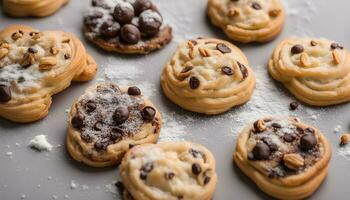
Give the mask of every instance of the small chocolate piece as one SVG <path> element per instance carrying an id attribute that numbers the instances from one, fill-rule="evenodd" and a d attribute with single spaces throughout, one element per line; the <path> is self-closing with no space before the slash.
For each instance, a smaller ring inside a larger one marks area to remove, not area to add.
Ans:
<path id="1" fill-rule="evenodd" d="M 278 123 L 274 122 L 276 123 L 272 123 L 271 126 L 276 129 L 279 129 L 283 127 Z"/>
<path id="2" fill-rule="evenodd" d="M 304 51 L 304 47 L 302 45 L 298 44 L 294 45 L 291 49 L 291 53 L 294 54 L 299 54 L 303 52 Z"/>
<path id="3" fill-rule="evenodd" d="M 248 71 L 246 67 L 241 63 L 237 61 L 237 63 L 242 74 L 243 78 L 244 81 L 248 76 Z"/>
<path id="4" fill-rule="evenodd" d="M 277 151 L 279 149 L 278 145 L 273 142 L 272 141 L 270 138 L 263 138 L 262 141 L 269 146 L 269 147 L 271 151 L 272 152 Z"/>
<path id="5" fill-rule="evenodd" d="M 189 85 L 191 89 L 196 89 L 200 86 L 200 82 L 198 78 L 194 77 L 191 77 L 189 81 Z"/>
<path id="6" fill-rule="evenodd" d="M 97 131 L 101 131 L 103 127 L 103 123 L 101 122 L 96 122 L 94 126 L 94 129 Z"/>
<path id="7" fill-rule="evenodd" d="M 95 111 L 96 107 L 96 103 L 93 101 L 91 100 L 86 103 L 86 108 L 87 112 L 91 112 Z"/>
<path id="8" fill-rule="evenodd" d="M 317 140 L 314 134 L 310 133 L 306 133 L 308 134 L 304 134 L 300 139 L 300 145 L 301 149 L 305 150 L 309 150 L 313 148 L 317 145 Z"/>
<path id="9" fill-rule="evenodd" d="M 256 2 L 253 2 L 252 4 L 252 8 L 256 10 L 261 10 L 262 8 L 260 4 Z"/>
<path id="10" fill-rule="evenodd" d="M 181 73 L 186 73 L 190 71 L 195 67 L 191 66 L 186 66 L 186 67 L 182 69 Z"/>
<path id="11" fill-rule="evenodd" d="M 135 15 L 134 10 L 134 8 L 129 3 L 125 2 L 119 2 L 121 3 L 117 3 L 114 9 L 113 16 L 116 21 L 122 24 L 130 23 Z"/>
<path id="12" fill-rule="evenodd" d="M 148 162 L 142 166 L 140 170 L 140 177 L 142 180 L 146 180 L 147 179 L 147 175 L 154 169 L 154 166 L 152 162 Z"/>
<path id="13" fill-rule="evenodd" d="M 141 95 L 141 91 L 138 87 L 134 86 L 130 87 L 128 89 L 128 94 L 134 96 L 136 96 Z"/>
<path id="14" fill-rule="evenodd" d="M 158 13 L 151 10 L 147 10 L 147 11 L 142 12 L 139 18 L 139 27 L 141 32 L 147 36 L 151 37 L 152 36 L 156 35 L 159 31 L 162 24 L 162 18 Z"/>
<path id="15" fill-rule="evenodd" d="M 17 82 L 19 83 L 23 83 L 25 80 L 26 79 L 22 76 L 18 78 Z"/>
<path id="16" fill-rule="evenodd" d="M 120 29 L 120 25 L 119 24 L 112 21 L 105 21 L 100 27 L 100 32 L 103 37 L 107 38 L 111 38 L 116 37 L 119 33 Z"/>
<path id="17" fill-rule="evenodd" d="M 38 50 L 34 48 L 30 47 L 29 49 L 28 47 L 28 52 L 30 53 L 34 53 L 33 54 L 38 52 Z"/>
<path id="18" fill-rule="evenodd" d="M 144 11 L 152 8 L 152 4 L 150 0 L 137 0 L 133 3 L 134 11 L 135 9 L 135 14 L 138 15 L 142 13 Z"/>
<path id="19" fill-rule="evenodd" d="M 96 143 L 95 141 L 94 147 L 97 151 L 106 150 L 109 144 L 108 142 L 104 141 L 97 141 Z"/>
<path id="20" fill-rule="evenodd" d="M 12 95 L 11 90 L 9 86 L 1 85 L 0 86 L 0 102 L 5 103 L 5 102 L 9 102 L 11 99 Z"/>
<path id="21" fill-rule="evenodd" d="M 195 163 L 193 164 L 192 165 L 192 173 L 195 175 L 199 175 L 201 173 L 202 169 L 200 165 L 201 164 Z"/>
<path id="22" fill-rule="evenodd" d="M 289 108 L 290 106 L 290 110 L 294 111 L 295 110 L 298 108 L 299 104 L 298 102 L 291 102 Z"/>
<path id="23" fill-rule="evenodd" d="M 296 130 L 299 135 L 303 135 L 305 132 L 303 128 L 299 127 L 297 127 Z"/>
<path id="24" fill-rule="evenodd" d="M 64 58 L 67 60 L 71 58 L 71 55 L 67 53 L 68 54 L 64 54 Z"/>
<path id="25" fill-rule="evenodd" d="M 113 119 L 117 124 L 121 124 L 125 122 L 127 119 L 128 121 L 129 116 L 129 112 L 128 108 L 124 106 L 119 106 L 121 107 L 118 107 L 115 111 L 113 115 Z"/>
<path id="26" fill-rule="evenodd" d="M 190 154 L 195 158 L 201 158 L 205 161 L 203 162 L 206 162 L 206 156 L 203 154 L 204 153 L 198 150 L 192 149 L 192 147 L 189 151 Z"/>
<path id="27" fill-rule="evenodd" d="M 206 176 L 205 175 L 204 179 L 203 183 L 204 181 L 204 185 L 208 184 L 210 182 L 211 178 L 212 177 Z"/>
<path id="28" fill-rule="evenodd" d="M 284 141 L 289 142 L 289 143 L 294 141 L 296 138 L 296 136 L 294 134 L 286 133 L 285 134 L 283 137 Z"/>
<path id="29" fill-rule="evenodd" d="M 316 46 L 317 44 L 317 42 L 313 40 L 311 40 L 310 45 L 312 46 Z"/>
<path id="30" fill-rule="evenodd" d="M 254 156 L 255 159 L 258 160 L 267 160 L 269 157 L 271 153 L 270 149 L 268 145 L 262 142 L 261 142 L 257 144 L 256 145 L 253 149 L 252 152 Z"/>
<path id="31" fill-rule="evenodd" d="M 226 45 L 222 43 L 219 43 L 219 45 L 218 43 L 216 47 L 217 49 L 218 50 L 222 53 L 224 54 L 229 53 L 231 53 L 231 49 Z"/>
<path id="32" fill-rule="evenodd" d="M 221 68 L 222 73 L 224 73 L 224 74 L 229 76 L 233 75 L 233 71 L 230 67 L 226 66 L 225 66 Z"/>
<path id="33" fill-rule="evenodd" d="M 105 4 L 105 1 L 101 0 L 93 0 L 92 2 L 92 6 L 99 7 L 106 9 L 110 9 L 112 8 L 107 5 L 109 4 Z"/>
<path id="34" fill-rule="evenodd" d="M 166 173 L 164 174 L 164 178 L 167 180 L 170 180 L 174 178 L 175 177 L 175 173 L 171 172 Z"/>
<path id="35" fill-rule="evenodd" d="M 129 24 L 125 24 L 121 29 L 121 39 L 126 42 L 130 44 L 134 44 L 138 43 L 141 38 L 141 34 L 139 30 L 136 26 Z"/>
<path id="36" fill-rule="evenodd" d="M 79 116 L 81 115 L 77 115 L 73 117 L 71 121 L 72 126 L 77 129 L 79 129 L 83 127 L 84 123 L 83 117 Z"/>
<path id="37" fill-rule="evenodd" d="M 142 113 L 141 113 L 144 120 L 147 121 L 152 121 L 154 118 L 156 114 L 156 110 L 153 107 L 147 106 L 144 109 L 143 107 Z"/>
<path id="38" fill-rule="evenodd" d="M 331 46 L 332 51 L 333 50 L 337 49 L 341 49 L 345 48 L 337 43 L 332 43 Z"/>

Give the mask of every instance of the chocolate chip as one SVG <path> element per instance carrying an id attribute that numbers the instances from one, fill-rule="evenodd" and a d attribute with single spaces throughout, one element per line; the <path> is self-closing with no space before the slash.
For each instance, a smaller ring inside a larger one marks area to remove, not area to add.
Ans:
<path id="1" fill-rule="evenodd" d="M 93 101 L 91 100 L 87 102 L 85 106 L 87 111 L 87 112 L 91 112 L 95 111 L 96 107 L 96 103 Z"/>
<path id="2" fill-rule="evenodd" d="M 310 43 L 311 46 L 316 46 L 317 44 L 317 42 L 313 40 L 311 40 Z"/>
<path id="3" fill-rule="evenodd" d="M 191 66 L 186 66 L 186 67 L 182 69 L 181 73 L 186 73 L 190 71 L 195 67 Z"/>
<path id="4" fill-rule="evenodd" d="M 226 45 L 222 43 L 219 43 L 219 45 L 218 43 L 216 47 L 218 51 L 219 50 L 221 53 L 225 54 L 226 53 L 231 53 L 231 49 Z"/>
<path id="5" fill-rule="evenodd" d="M 195 158 L 201 158 L 205 161 L 204 162 L 206 161 L 206 156 L 203 154 L 204 153 L 198 150 L 192 149 L 193 148 L 189 149 L 189 153 Z"/>
<path id="6" fill-rule="evenodd" d="M 198 78 L 194 77 L 191 77 L 189 81 L 189 85 L 191 89 L 196 89 L 200 86 L 200 82 Z"/>
<path id="7" fill-rule="evenodd" d="M 243 80 L 247 78 L 249 74 L 248 75 L 248 71 L 246 67 L 241 63 L 237 61 L 237 63 L 242 74 Z"/>
<path id="8" fill-rule="evenodd" d="M 174 178 L 175 177 L 175 173 L 171 172 L 166 173 L 164 174 L 164 178 L 167 180 L 170 180 Z"/>
<path id="9" fill-rule="evenodd" d="M 299 54 L 303 52 L 304 51 L 304 47 L 302 45 L 298 44 L 294 45 L 291 49 L 291 53 L 294 54 Z"/>
<path id="10" fill-rule="evenodd" d="M 309 127 L 305 129 L 305 132 L 310 133 L 315 133 L 315 130 L 313 128 Z"/>
<path id="11" fill-rule="evenodd" d="M 129 116 L 129 112 L 128 108 L 124 106 L 121 106 L 119 107 L 115 110 L 113 115 L 113 119 L 117 124 L 121 124 L 125 122 L 127 119 L 128 121 Z"/>
<path id="12" fill-rule="evenodd" d="M 278 123 L 273 123 L 270 125 L 274 128 L 279 129 L 283 127 Z"/>
<path id="13" fill-rule="evenodd" d="M 202 169 L 200 165 L 201 164 L 195 163 L 193 164 L 192 165 L 192 173 L 195 175 L 199 175 L 201 173 Z"/>
<path id="14" fill-rule="evenodd" d="M 284 141 L 289 142 L 293 142 L 296 138 L 297 137 L 293 134 L 287 133 L 285 133 L 283 137 Z"/>
<path id="15" fill-rule="evenodd" d="M 265 160 L 269 158 L 271 152 L 269 146 L 266 144 L 262 142 L 259 143 L 254 147 L 252 152 L 254 156 L 255 159 L 258 160 Z"/>
<path id="16" fill-rule="evenodd" d="M 28 47 L 28 52 L 30 53 L 34 53 L 33 54 L 38 52 L 38 50 L 34 48 L 30 47 L 29 49 Z"/>
<path id="17" fill-rule="evenodd" d="M 12 96 L 11 90 L 9 86 L 1 85 L 0 86 L 0 102 L 4 102 L 2 103 L 9 102 L 11 100 Z"/>
<path id="18" fill-rule="evenodd" d="M 116 37 L 119 33 L 120 29 L 120 25 L 119 24 L 112 21 L 105 21 L 100 27 L 100 33 L 103 37 L 107 38 L 111 38 Z"/>
<path id="19" fill-rule="evenodd" d="M 73 117 L 71 121 L 72 126 L 77 129 L 78 129 L 82 128 L 84 124 L 84 120 L 83 117 L 79 116 L 81 115 L 77 115 Z"/>
<path id="20" fill-rule="evenodd" d="M 296 130 L 299 135 L 303 135 L 305 133 L 303 128 L 299 127 L 297 127 Z"/>
<path id="21" fill-rule="evenodd" d="M 119 192 L 123 192 L 125 188 L 123 183 L 121 181 L 117 181 L 115 184 L 116 187 L 118 188 Z"/>
<path id="22" fill-rule="evenodd" d="M 253 2 L 252 4 L 252 8 L 256 10 L 261 10 L 262 8 L 260 4 L 256 2 Z"/>
<path id="23" fill-rule="evenodd" d="M 111 132 L 110 137 L 112 140 L 118 140 L 122 138 L 125 134 L 123 130 L 119 128 L 115 127 L 117 128 L 113 128 Z"/>
<path id="24" fill-rule="evenodd" d="M 204 179 L 204 185 L 208 184 L 210 182 L 211 178 L 212 177 L 205 176 Z"/>
<path id="25" fill-rule="evenodd" d="M 317 145 L 317 140 L 315 136 L 314 135 L 314 134 L 309 133 L 304 135 L 300 138 L 300 145 L 301 149 L 305 150 L 309 150 L 313 148 Z"/>
<path id="26" fill-rule="evenodd" d="M 332 43 L 331 45 L 331 49 L 335 50 L 336 49 L 341 49 L 345 48 L 337 43 Z"/>
<path id="27" fill-rule="evenodd" d="M 156 12 L 149 10 L 146 11 L 142 13 L 141 14 L 139 18 L 139 27 L 141 32 L 147 36 L 152 36 L 156 35 L 159 31 L 162 24 L 162 19 L 160 15 Z"/>
<path id="28" fill-rule="evenodd" d="M 134 86 L 130 87 L 128 89 L 128 94 L 134 96 L 136 96 L 141 95 L 141 91 L 138 87 Z"/>
<path id="29" fill-rule="evenodd" d="M 96 122 L 94 126 L 94 129 L 97 131 L 101 131 L 103 127 L 103 123 L 101 122 Z"/>
<path id="30" fill-rule="evenodd" d="M 129 3 L 117 3 L 114 9 L 113 16 L 116 21 L 122 24 L 125 24 L 131 22 L 134 16 L 135 16 L 134 9 Z M 129 4 L 131 6 L 126 6 Z"/>
<path id="31" fill-rule="evenodd" d="M 69 54 L 64 54 L 64 58 L 67 60 L 71 58 L 71 55 Z"/>
<path id="32" fill-rule="evenodd" d="M 144 11 L 150 9 L 152 6 L 152 4 L 150 0 L 136 0 L 133 4 L 136 16 L 137 15 L 138 15 Z"/>
<path id="33" fill-rule="evenodd" d="M 233 71 L 230 67 L 226 66 L 225 66 L 221 68 L 222 73 L 224 73 L 224 74 L 229 76 L 233 75 Z"/>
<path id="34" fill-rule="evenodd" d="M 104 0 L 93 0 L 92 2 L 92 6 L 99 7 L 106 9 L 111 9 L 111 7 L 106 4 Z"/>
<path id="35" fill-rule="evenodd" d="M 121 39 L 126 42 L 131 44 L 135 44 L 138 43 L 141 38 L 141 34 L 139 30 L 136 26 L 129 24 L 125 25 L 121 28 Z"/>
<path id="36" fill-rule="evenodd" d="M 22 76 L 18 78 L 17 82 L 19 83 L 23 83 L 25 80 L 26 79 Z"/>
<path id="37" fill-rule="evenodd" d="M 147 179 L 147 175 L 154 169 L 154 166 L 152 162 L 148 162 L 142 166 L 140 170 L 140 177 L 142 180 L 146 180 Z"/>
<path id="38" fill-rule="evenodd" d="M 154 118 L 156 114 L 156 110 L 153 107 L 147 106 L 144 108 L 143 109 L 141 113 L 144 120 L 145 121 L 152 121 Z"/>
<path id="39" fill-rule="evenodd" d="M 263 138 L 262 141 L 269 146 L 269 147 L 271 151 L 272 152 L 277 151 L 279 149 L 278 145 L 273 142 L 272 141 L 271 139 L 267 138 Z"/>
<path id="40" fill-rule="evenodd" d="M 109 144 L 107 141 L 98 141 L 96 142 L 95 142 L 94 146 L 97 151 L 106 150 Z"/>
<path id="41" fill-rule="evenodd" d="M 290 106 L 290 110 L 294 111 L 295 110 L 298 108 L 299 104 L 298 102 L 291 102 L 289 108 Z"/>

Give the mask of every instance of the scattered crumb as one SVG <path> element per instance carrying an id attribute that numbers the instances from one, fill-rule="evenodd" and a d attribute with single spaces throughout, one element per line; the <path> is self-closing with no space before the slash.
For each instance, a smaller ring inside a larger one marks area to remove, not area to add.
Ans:
<path id="1" fill-rule="evenodd" d="M 52 176 L 48 176 L 47 178 L 48 180 L 52 180 Z"/>
<path id="2" fill-rule="evenodd" d="M 337 125 L 334 129 L 334 133 L 336 133 L 340 132 L 341 126 L 342 125 Z"/>
<path id="3" fill-rule="evenodd" d="M 26 195 L 21 195 L 21 199 L 25 199 L 26 197 Z"/>
<path id="4" fill-rule="evenodd" d="M 70 184 L 70 188 L 73 190 L 77 188 L 78 186 L 78 184 L 74 182 L 76 181 L 72 180 Z"/>
<path id="5" fill-rule="evenodd" d="M 117 191 L 117 187 L 116 187 L 114 182 L 111 184 L 109 184 L 105 185 L 106 189 L 106 192 L 109 192 L 113 194 L 116 194 L 118 190 Z"/>
<path id="6" fill-rule="evenodd" d="M 16 145 L 17 147 L 21 145 L 19 143 L 15 143 L 15 147 Z"/>
<path id="7" fill-rule="evenodd" d="M 311 114 L 310 119 L 315 120 L 319 119 L 318 118 L 317 115 L 312 115 Z"/>
<path id="8" fill-rule="evenodd" d="M 6 155 L 10 157 L 13 156 L 13 152 L 6 152 Z"/>
<path id="9" fill-rule="evenodd" d="M 56 199 L 55 200 L 59 198 L 55 195 L 52 195 L 52 199 Z"/>
<path id="10" fill-rule="evenodd" d="M 89 189 L 90 188 L 86 185 L 82 185 L 82 190 L 85 191 Z"/>
<path id="11" fill-rule="evenodd" d="M 69 199 L 70 198 L 69 195 L 64 195 L 64 199 Z"/>
<path id="12" fill-rule="evenodd" d="M 47 140 L 47 136 L 45 135 L 39 135 L 35 136 L 30 142 L 29 145 L 30 147 L 35 149 L 39 151 L 51 151 L 53 147 L 54 146 L 50 144 Z"/>

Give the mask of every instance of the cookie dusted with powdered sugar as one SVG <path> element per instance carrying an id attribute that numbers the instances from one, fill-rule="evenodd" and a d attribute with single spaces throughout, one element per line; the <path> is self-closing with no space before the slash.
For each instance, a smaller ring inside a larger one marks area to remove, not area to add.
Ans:
<path id="1" fill-rule="evenodd" d="M 167 142 L 159 144 L 148 144 L 137 146 L 130 150 L 123 159 L 120 168 L 120 173 L 124 187 L 123 198 L 125 200 L 180 200 L 211 200 L 215 191 L 217 182 L 217 178 L 215 166 L 215 160 L 211 152 L 204 147 L 198 144 L 187 142 Z"/>
<path id="2" fill-rule="evenodd" d="M 92 5 L 84 19 L 84 33 L 89 40 L 106 50 L 127 54 L 146 54 L 158 49 L 162 48 L 172 40 L 172 28 L 163 22 L 163 18 L 155 5 L 149 0 L 93 0 Z"/>
<path id="3" fill-rule="evenodd" d="M 348 50 L 336 42 L 325 39 L 305 38 L 290 38 L 281 42 L 274 51 L 269 63 L 269 71 L 272 77 L 280 82 L 292 93 L 300 100 L 308 104 L 318 106 L 326 106 L 338 104 L 350 101 L 350 55 Z"/>
<path id="4" fill-rule="evenodd" d="M 3 1 L 4 11 L 7 13 L 12 16 L 19 17 L 25 17 L 29 16 L 34 17 L 43 17 L 51 15 L 61 8 L 63 6 L 69 2 L 69 0 L 5 0 Z"/>
<path id="5" fill-rule="evenodd" d="M 276 118 L 269 117 L 259 120 L 250 125 L 242 131 L 237 140 L 237 146 L 233 158 L 238 167 L 251 179 L 255 182 L 260 189 L 271 196 L 280 199 L 303 199 L 312 195 L 324 180 L 328 172 L 330 157 L 331 159 L 331 147 L 328 141 L 320 131 L 313 127 L 303 123 L 299 119 L 285 118 Z"/>
<path id="6" fill-rule="evenodd" d="M 42 32 L 27 26 L 19 25 L 14 25 L 6 28 L 0 32 L 0 116 L 15 122 L 32 122 L 44 118 L 48 113 L 52 100 L 51 96 L 62 91 L 70 85 L 72 81 L 87 81 L 93 78 L 96 73 L 97 68 L 95 62 L 90 55 L 86 53 L 85 49 L 80 40 L 71 34 L 59 31 L 46 31 Z"/>
<path id="7" fill-rule="evenodd" d="M 248 65 L 248 60 L 241 50 L 232 44 L 222 40 L 210 38 L 200 38 L 181 43 L 172 58 L 165 66 L 161 75 L 161 85 L 166 96 L 175 103 L 185 109 L 196 112 L 210 115 L 222 113 L 229 110 L 233 107 L 246 103 L 250 98 L 255 87 L 255 77 L 252 70 Z"/>
<path id="8" fill-rule="evenodd" d="M 256 42 L 266 42 L 275 38 L 281 31 L 283 27 L 285 19 L 285 12 L 280 0 L 208 0 L 208 14 L 212 23 L 223 30 L 229 38 L 243 43 Z"/>
<path id="9" fill-rule="evenodd" d="M 72 106 L 68 119 L 67 148 L 73 158 L 90 166 L 97 167 L 104 167 L 119 164 L 122 158 L 127 151 L 136 145 L 147 143 L 155 143 L 159 137 L 162 120 L 160 113 L 150 101 L 144 98 L 139 88 L 134 86 L 128 88 L 120 87 L 112 83 L 104 83 L 90 87 L 86 91 Z"/>

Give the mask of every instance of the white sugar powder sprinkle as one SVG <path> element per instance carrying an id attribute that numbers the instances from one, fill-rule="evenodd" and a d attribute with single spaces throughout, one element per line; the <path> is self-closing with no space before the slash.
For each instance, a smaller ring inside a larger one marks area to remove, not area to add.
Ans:
<path id="1" fill-rule="evenodd" d="M 51 151 L 53 147 L 54 146 L 50 144 L 47 140 L 47 136 L 45 135 L 39 135 L 35 136 L 29 143 L 29 145 L 32 149 L 33 148 L 39 151 Z"/>

